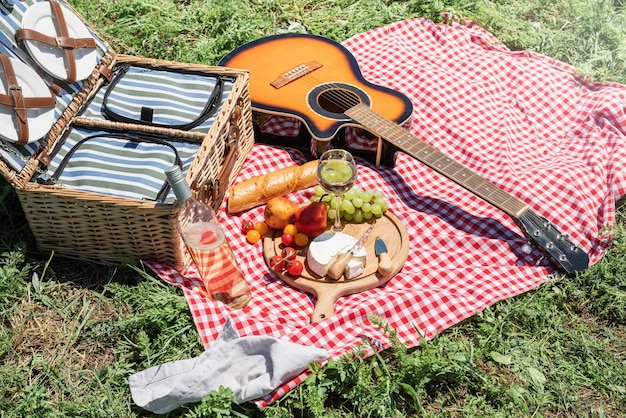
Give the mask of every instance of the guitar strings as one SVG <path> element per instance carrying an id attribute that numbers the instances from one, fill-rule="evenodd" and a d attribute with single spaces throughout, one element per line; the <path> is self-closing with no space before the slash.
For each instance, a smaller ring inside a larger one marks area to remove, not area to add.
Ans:
<path id="1" fill-rule="evenodd" d="M 335 82 L 325 82 L 310 74 L 308 74 L 301 77 L 312 89 L 319 86 L 324 85 L 328 86 L 328 89 L 322 91 L 319 96 L 325 95 L 323 96 L 331 103 L 342 109 L 341 113 L 349 109 L 362 102 L 361 98 L 358 94 Z M 321 103 L 317 103 L 322 107 L 323 107 Z"/>

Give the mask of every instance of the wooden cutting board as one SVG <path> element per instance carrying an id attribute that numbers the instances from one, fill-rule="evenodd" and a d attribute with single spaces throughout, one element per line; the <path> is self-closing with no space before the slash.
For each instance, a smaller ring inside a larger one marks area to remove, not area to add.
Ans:
<path id="1" fill-rule="evenodd" d="M 287 284 L 313 295 L 316 299 L 315 305 L 310 322 L 316 322 L 333 316 L 335 302 L 342 296 L 368 290 L 383 285 L 401 270 L 407 259 L 409 248 L 409 241 L 407 232 L 401 221 L 394 215 L 387 211 L 382 217 L 376 220 L 376 224 L 366 242 L 367 262 L 361 275 L 347 281 L 343 276 L 337 281 L 325 277 L 321 277 L 311 271 L 306 262 L 307 247 L 297 248 L 298 252 L 297 259 L 303 263 L 304 269 L 301 275 L 296 278 L 284 272 L 272 272 Z M 383 278 L 377 271 L 378 259 L 375 254 L 374 245 L 376 237 L 380 237 L 385 242 L 393 265 L 392 274 Z M 279 254 L 284 247 L 281 242 L 282 231 L 273 231 L 264 237 L 263 246 L 264 258 L 268 265 L 272 256 Z M 368 222 L 359 224 L 349 223 L 344 225 L 343 233 L 360 238 L 370 225 Z"/>

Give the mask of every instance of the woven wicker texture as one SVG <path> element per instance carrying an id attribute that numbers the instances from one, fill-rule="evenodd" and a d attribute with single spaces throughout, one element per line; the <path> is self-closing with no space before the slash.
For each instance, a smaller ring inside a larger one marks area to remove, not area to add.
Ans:
<path id="1" fill-rule="evenodd" d="M 188 141 L 197 145 L 196 157 L 188 164 L 186 178 L 194 189 L 219 178 L 230 143 L 235 142 L 238 148 L 237 157 L 227 182 L 222 188 L 228 187 L 235 179 L 254 143 L 247 72 L 241 70 L 118 55 L 91 30 L 103 52 L 100 61 L 86 80 L 65 87 L 71 94 L 58 113 L 58 118 L 46 136 L 35 146 L 16 148 L 4 144 L 0 150 L 0 173 L 15 187 L 39 250 L 88 261 L 111 263 L 139 259 L 159 261 L 183 270 L 191 261 L 171 221 L 177 214 L 173 205 L 73 189 L 60 183 L 40 184 L 35 181 L 45 170 L 57 151 L 62 148 L 65 135 L 76 126 L 89 129 L 142 134 Z M 89 104 L 108 84 L 107 76 L 118 64 L 142 66 L 174 71 L 192 71 L 200 74 L 228 76 L 230 91 L 223 94 L 221 105 L 213 116 L 209 125 L 190 131 L 114 121 L 82 114 Z M 17 3 L 9 16 L 3 17 L 0 31 L 7 39 L 11 39 L 28 7 L 41 1 L 28 0 Z"/>

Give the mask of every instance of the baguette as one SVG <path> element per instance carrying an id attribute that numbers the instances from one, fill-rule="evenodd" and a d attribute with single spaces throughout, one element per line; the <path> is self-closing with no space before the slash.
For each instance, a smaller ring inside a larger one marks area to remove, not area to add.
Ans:
<path id="1" fill-rule="evenodd" d="M 273 198 L 286 195 L 294 191 L 300 190 L 317 184 L 317 177 L 316 173 L 318 161 L 314 160 L 299 166 L 288 167 L 269 173 L 265 175 L 257 176 L 237 184 L 230 189 L 227 208 L 229 213 L 237 213 L 266 203 Z"/>

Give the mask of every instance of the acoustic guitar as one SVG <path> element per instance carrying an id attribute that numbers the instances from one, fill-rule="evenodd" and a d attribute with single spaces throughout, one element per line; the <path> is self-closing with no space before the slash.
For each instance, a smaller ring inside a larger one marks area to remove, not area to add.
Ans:
<path id="1" fill-rule="evenodd" d="M 525 203 L 501 189 L 400 126 L 411 118 L 412 104 L 406 96 L 391 89 L 371 83 L 363 78 L 356 60 L 344 46 L 326 38 L 305 34 L 286 34 L 261 38 L 239 47 L 222 59 L 219 65 L 250 70 L 250 95 L 253 109 L 265 113 L 294 117 L 302 121 L 315 139 L 328 142 L 344 126 L 358 126 L 385 140 L 509 215 L 520 227 L 531 242 L 545 251 L 553 262 L 568 273 L 587 270 L 589 263 L 588 255 L 550 222 L 536 213 Z"/>

